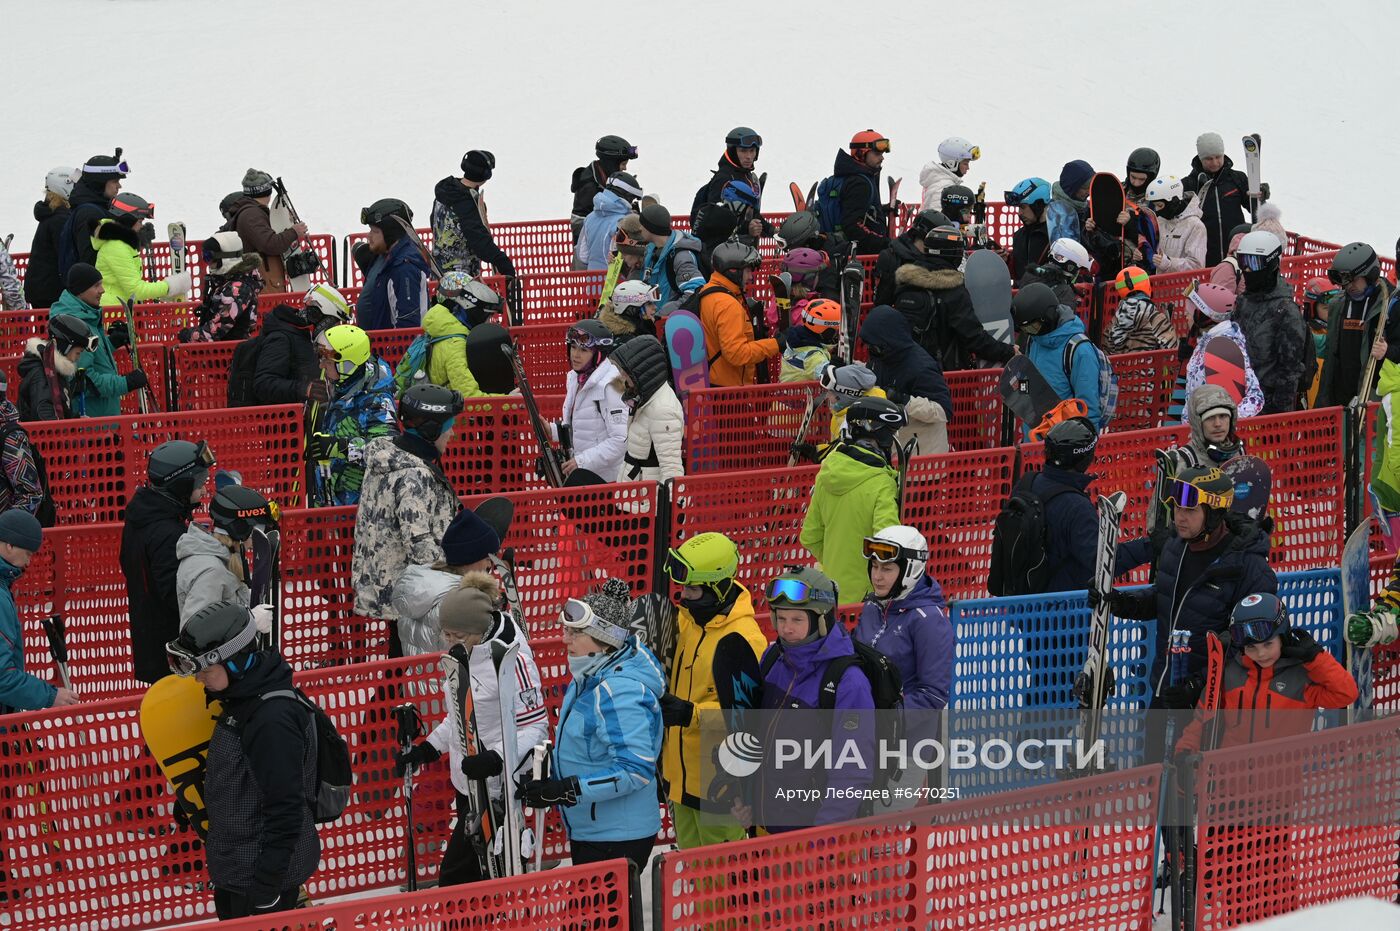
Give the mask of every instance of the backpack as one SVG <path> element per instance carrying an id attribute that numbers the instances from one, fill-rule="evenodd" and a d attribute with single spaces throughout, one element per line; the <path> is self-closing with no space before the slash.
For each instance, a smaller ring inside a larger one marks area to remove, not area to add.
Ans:
<path id="1" fill-rule="evenodd" d="M 29 446 L 38 477 L 43 496 L 40 504 L 33 514 L 43 528 L 56 526 L 56 505 L 51 495 L 45 460 L 40 451 L 29 438 L 27 432 L 21 424 L 14 423 L 0 431 L 0 449 L 12 433 L 23 434 L 26 442 Z M 6 483 L 9 484 L 8 475 L 0 469 L 0 475 L 4 476 Z"/>
<path id="2" fill-rule="evenodd" d="M 821 230 L 829 235 L 844 233 L 841 226 L 842 207 L 841 203 L 845 180 L 852 177 L 862 178 L 871 189 L 873 196 L 874 181 L 869 175 L 834 175 L 825 179 L 818 185 L 816 203 L 810 209 L 814 209 Z"/>
<path id="3" fill-rule="evenodd" d="M 1048 529 L 1046 515 L 1049 502 L 1059 495 L 1076 491 L 1069 486 L 1058 485 L 1043 495 L 1032 492 L 1032 484 L 1038 472 L 1024 474 L 1001 507 L 993 526 L 991 560 L 987 587 L 992 596 L 1011 596 L 1043 593 L 1050 576 L 1046 548 Z"/>
<path id="4" fill-rule="evenodd" d="M 299 689 L 269 691 L 260 696 L 263 701 L 272 698 L 288 698 L 298 701 L 312 713 L 314 724 L 314 744 L 316 763 L 317 795 L 310 805 L 314 821 L 319 824 L 334 821 L 342 815 L 350 799 L 353 780 L 353 772 L 348 745 L 324 710 Z"/>
<path id="5" fill-rule="evenodd" d="M 466 334 L 454 333 L 439 337 L 429 337 L 425 334 L 421 334 L 414 338 L 396 367 L 394 375 L 396 397 L 401 397 L 406 390 L 414 385 L 427 380 L 433 345 L 446 340 L 457 338 L 466 340 Z"/>
<path id="6" fill-rule="evenodd" d="M 1098 397 L 1100 409 L 1099 430 L 1104 429 L 1112 419 L 1118 399 L 1119 391 L 1119 380 L 1114 372 L 1109 357 L 1083 333 L 1071 336 L 1065 345 L 1062 358 L 1062 366 L 1067 382 L 1073 391 L 1073 381 L 1071 373 L 1074 354 L 1078 347 L 1085 344 L 1089 345 L 1095 355 L 1098 374 Z"/>
<path id="7" fill-rule="evenodd" d="M 682 294 L 677 303 L 677 309 L 687 311 L 698 316 L 700 303 L 703 297 L 713 293 L 728 292 L 726 288 L 717 285 L 702 288 Z"/>
<path id="8" fill-rule="evenodd" d="M 242 341 L 235 348 L 231 357 L 227 390 L 227 403 L 229 407 L 257 406 L 258 402 L 254 395 L 254 382 L 259 352 L 268 333 L 264 331 L 257 336 Z"/>

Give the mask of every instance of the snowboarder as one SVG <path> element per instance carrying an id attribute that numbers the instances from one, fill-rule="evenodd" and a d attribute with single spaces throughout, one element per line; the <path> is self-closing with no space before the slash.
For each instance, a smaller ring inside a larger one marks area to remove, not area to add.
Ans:
<path id="1" fill-rule="evenodd" d="M 441 558 L 429 564 L 410 564 L 393 584 L 391 606 L 397 618 L 396 630 L 404 655 L 417 655 L 442 651 L 444 647 L 439 636 L 438 613 L 442 599 L 447 593 L 461 587 L 470 576 L 473 586 L 487 590 L 486 582 L 481 579 L 492 568 L 492 557 L 501 549 L 501 540 L 496 530 L 472 509 L 463 507 L 453 516 L 441 538 Z M 499 592 L 493 581 L 488 592 L 499 601 Z"/>
<path id="2" fill-rule="evenodd" d="M 359 326 L 367 331 L 420 326 L 421 314 L 428 308 L 429 266 L 404 224 L 412 224 L 412 210 L 403 202 L 394 198 L 384 198 L 361 210 L 360 221 L 369 227 L 368 249 L 375 257 L 365 276 L 364 284 L 356 306 L 356 318 Z M 435 246 L 441 246 L 443 240 L 435 240 Z"/>
<path id="3" fill-rule="evenodd" d="M 1247 356 L 1257 376 L 1264 399 L 1261 414 L 1280 413 L 1297 409 L 1300 389 L 1310 384 L 1316 360 L 1300 310 L 1294 300 L 1293 285 L 1278 274 L 1282 245 L 1272 233 L 1257 231 L 1244 235 L 1236 254 L 1244 276 L 1245 291 L 1237 301 L 1234 318 L 1246 340 Z"/>
<path id="4" fill-rule="evenodd" d="M 1058 180 L 1052 187 L 1052 199 L 1045 216 L 1048 236 L 1052 244 L 1057 240 L 1064 238 L 1081 242 L 1085 223 L 1089 214 L 1088 197 L 1090 184 L 1095 172 L 1089 163 L 1080 158 L 1066 163 L 1063 167 Z"/>
<path id="5" fill-rule="evenodd" d="M 462 398 L 483 397 L 489 394 L 481 389 L 469 366 L 466 338 L 471 329 L 483 323 L 495 321 L 502 308 L 501 297 L 483 282 L 473 279 L 461 272 L 446 272 L 438 284 L 436 303 L 428 310 L 423 320 L 423 334 L 431 341 L 426 368 L 428 382 L 457 392 Z"/>
<path id="6" fill-rule="evenodd" d="M 1113 282 L 1119 299 L 1104 344 L 1105 352 L 1113 354 L 1178 348 L 1178 336 L 1171 317 L 1158 308 L 1152 300 L 1152 286 L 1147 270 L 1130 265 L 1120 271 Z"/>
<path id="7" fill-rule="evenodd" d="M 610 359 L 618 371 L 622 386 L 621 400 L 630 410 L 623 465 L 616 477 L 616 481 L 654 481 L 665 482 L 683 475 L 682 442 L 684 435 L 684 410 L 671 385 L 667 352 L 654 335 L 640 335 L 615 349 Z"/>
<path id="8" fill-rule="evenodd" d="M 356 326 L 345 324 L 329 328 L 316 337 L 316 347 L 324 377 L 330 385 L 330 400 L 306 443 L 305 458 L 313 467 L 327 462 L 329 497 L 334 505 L 358 504 L 365 470 L 366 447 L 373 438 L 396 435 L 399 431 L 396 415 L 393 373 L 383 361 L 373 354 L 368 333 Z"/>
<path id="9" fill-rule="evenodd" d="M 1207 232 L 1200 216 L 1199 202 L 1187 195 L 1181 181 L 1175 176 L 1157 177 L 1148 185 L 1145 196 L 1148 207 L 1156 214 L 1159 233 L 1158 247 L 1154 257 L 1156 273 L 1163 274 L 1204 268 L 1207 248 Z"/>
<path id="10" fill-rule="evenodd" d="M 14 712 L 72 705 L 80 700 L 74 691 L 66 687 L 52 685 L 25 671 L 23 636 L 12 588 L 42 546 L 42 529 L 34 516 L 23 510 L 12 508 L 0 514 L 0 668 L 6 671 L 0 679 L 0 713 L 8 714 Z"/>
<path id="11" fill-rule="evenodd" d="M 756 187 L 744 181 L 733 180 L 726 183 L 720 193 L 719 203 L 701 205 L 691 232 L 702 242 L 702 264 L 707 261 L 716 246 L 732 238 L 744 244 L 757 247 L 758 239 L 747 234 L 749 225 L 758 214 L 760 193 Z"/>
<path id="12" fill-rule="evenodd" d="M 1226 234 L 1247 220 L 1249 182 L 1245 174 L 1234 169 L 1232 160 L 1225 155 L 1223 138 L 1216 132 L 1206 132 L 1197 137 L 1196 144 L 1197 154 L 1183 180 L 1184 190 L 1195 196 L 1207 234 L 1207 247 L 1204 265 L 1212 268 L 1227 255 L 1230 238 Z M 1268 198 L 1267 185 L 1261 185 L 1263 200 Z"/>
<path id="13" fill-rule="evenodd" d="M 635 210 L 643 194 L 640 183 L 631 173 L 618 171 L 611 174 L 594 199 L 593 207 L 584 220 L 574 250 L 573 270 L 606 270 L 609 262 L 609 249 L 613 242 L 620 220 Z"/>
<path id="14" fill-rule="evenodd" d="M 1214 338 L 1226 338 L 1238 346 L 1244 359 L 1245 390 L 1238 406 L 1239 417 L 1251 417 L 1259 413 L 1263 406 L 1264 400 L 1257 376 L 1249 359 L 1247 342 L 1234 319 L 1234 309 L 1237 303 L 1236 295 L 1230 290 L 1221 286 L 1207 283 L 1198 285 L 1188 296 L 1190 303 L 1211 324 L 1198 335 L 1195 348 L 1187 364 L 1185 388 L 1188 397 L 1206 383 L 1205 357 L 1207 344 Z M 1231 402 L 1232 411 L 1237 407 Z"/>
<path id="15" fill-rule="evenodd" d="M 1018 291 L 1013 302 L 1013 314 L 1018 332 L 1030 338 L 1026 355 L 1061 400 L 1078 399 L 1084 403 L 1088 419 L 1102 428 L 1106 419 L 1102 406 L 1100 368 L 1096 347 L 1086 338 L 1084 324 L 1071 307 L 1063 305 L 1049 286 L 1036 282 Z"/>
<path id="16" fill-rule="evenodd" d="M 1158 177 L 1161 163 L 1159 154 L 1153 149 L 1146 147 L 1138 147 L 1131 152 L 1127 161 L 1123 187 L 1126 200 L 1130 203 L 1142 206 L 1146 205 L 1148 187 Z"/>
<path id="17" fill-rule="evenodd" d="M 90 158 L 82 165 L 78 180 L 73 186 L 70 202 L 72 209 L 61 231 L 59 243 L 58 280 L 66 283 L 69 271 L 74 263 L 96 264 L 96 248 L 91 238 L 99 221 L 109 216 L 113 200 L 121 190 L 122 183 L 130 170 L 122 155 L 122 148 L 117 148 L 112 156 L 97 155 Z"/>
<path id="18" fill-rule="evenodd" d="M 1048 257 L 1050 243 L 1046 218 L 1052 195 L 1050 183 L 1036 176 L 1021 180 L 1015 187 L 1004 194 L 1006 204 L 1017 207 L 1021 226 L 1013 233 L 1010 248 L 1005 255 L 1012 280 L 1019 285 L 1028 271 L 1044 262 Z"/>
<path id="19" fill-rule="evenodd" d="M 639 216 L 642 229 L 642 237 L 647 243 L 644 255 L 642 280 L 658 289 L 657 305 L 663 307 L 689 293 L 697 291 L 706 283 L 700 264 L 701 242 L 696 238 L 672 229 L 669 211 L 661 204 L 645 206 Z"/>
<path id="20" fill-rule="evenodd" d="M 595 161 L 574 170 L 571 180 L 571 191 L 573 198 L 570 220 L 573 241 L 577 245 L 584 220 L 594 208 L 594 197 L 603 190 L 604 185 L 613 173 L 627 170 L 630 160 L 637 158 L 637 148 L 620 136 L 610 134 L 599 138 L 595 144 Z"/>
<path id="21" fill-rule="evenodd" d="M 449 176 L 438 182 L 434 189 L 434 202 L 431 214 L 433 239 L 432 256 L 442 272 L 461 271 L 475 277 L 482 275 L 482 263 L 489 263 L 496 273 L 506 277 L 508 306 L 513 313 L 521 312 L 519 297 L 520 288 L 512 261 L 496 243 L 491 231 L 482 186 L 492 177 L 496 163 L 494 155 L 489 151 L 473 149 L 464 154 L 461 162 L 462 178 Z"/>
<path id="22" fill-rule="evenodd" d="M 273 175 L 250 167 L 242 178 L 240 197 L 228 205 L 228 213 L 220 233 L 236 233 L 242 249 L 246 249 L 257 257 L 256 265 L 269 293 L 282 293 L 288 290 L 286 270 L 283 261 L 284 254 L 307 234 L 309 228 L 305 222 L 297 222 L 282 231 L 274 231 L 271 226 L 271 201 L 275 186 Z"/>
<path id="23" fill-rule="evenodd" d="M 76 182 L 80 176 L 79 170 L 67 167 L 56 167 L 48 172 L 45 179 L 44 199 L 35 203 L 33 213 L 37 226 L 32 242 L 23 284 L 25 299 L 32 308 L 50 307 L 58 298 L 64 287 L 64 280 L 60 272 L 60 254 L 63 230 L 71 212 L 70 202 Z"/>
<path id="24" fill-rule="evenodd" d="M 727 387 L 756 383 L 758 366 L 781 351 L 783 334 L 776 338 L 756 338 L 753 324 L 746 306 L 745 292 L 751 285 L 760 263 L 758 250 L 732 239 L 717 246 L 711 258 L 713 270 L 700 301 L 698 316 L 704 329 L 706 354 L 710 358 L 709 379 L 710 386 Z"/>
<path id="25" fill-rule="evenodd" d="M 752 128 L 741 126 L 730 130 L 725 139 L 725 150 L 709 182 L 698 191 L 691 210 L 690 218 L 692 229 L 697 228 L 701 206 L 722 203 L 725 186 L 733 182 L 741 182 L 756 194 L 753 215 L 745 220 L 742 228 L 736 231 L 751 245 L 756 245 L 758 239 L 775 235 L 771 225 L 757 213 L 757 197 L 761 197 L 762 187 L 754 170 L 763 142 L 762 137 Z"/>
<path id="26" fill-rule="evenodd" d="M 854 134 L 847 150 L 837 151 L 832 175 L 818 186 L 816 211 L 823 231 L 830 235 L 839 235 L 845 242 L 854 243 L 857 255 L 877 255 L 889 245 L 887 208 L 881 199 L 880 169 L 890 148 L 890 140 L 874 130 L 866 130 Z"/>
<path id="27" fill-rule="evenodd" d="M 948 452 L 947 426 L 953 415 L 952 398 L 938 360 L 913 341 L 906 317 L 888 306 L 876 306 L 870 311 L 860 329 L 860 340 L 869 350 L 870 366 L 887 398 L 902 410 L 905 420 L 898 437 L 900 445 L 917 437 L 919 454 L 927 455 Z M 847 588 L 848 593 L 855 594 L 853 589 Z"/>
<path id="28" fill-rule="evenodd" d="M 48 320 L 48 339 L 28 338 L 18 369 L 20 377 L 18 414 L 21 421 L 47 421 L 68 419 L 82 415 L 78 408 L 82 386 L 78 381 L 77 362 L 83 353 L 93 351 L 100 343 L 87 324 L 77 317 L 67 313 L 51 313 Z"/>
<path id="29" fill-rule="evenodd" d="M 94 263 L 103 280 L 102 306 L 115 307 L 129 300 L 137 301 L 178 300 L 190 291 L 192 281 L 191 274 L 188 270 L 172 274 L 160 281 L 144 281 L 141 250 L 155 241 L 155 230 L 149 221 L 154 218 L 154 207 L 143 198 L 131 193 L 121 193 L 114 198 L 107 217 L 98 222 L 92 236 L 96 258 Z"/>
<path id="30" fill-rule="evenodd" d="M 554 426 L 555 440 L 564 440 L 574 454 L 562 464 L 566 477 L 576 469 L 588 470 L 610 482 L 620 472 L 626 448 L 629 411 L 622 400 L 617 370 L 608 357 L 618 343 L 612 332 L 600 320 L 583 320 L 569 327 L 565 339 L 572 376 L 567 379 L 562 423 Z"/>
<path id="31" fill-rule="evenodd" d="M 277 529 L 279 511 L 276 505 L 256 490 L 239 484 L 230 484 L 217 491 L 209 505 L 211 527 L 208 531 L 196 521 L 192 521 L 177 542 L 175 552 L 179 562 L 176 578 L 176 593 L 182 625 L 198 612 L 215 603 L 230 602 L 262 611 L 270 618 L 273 609 L 268 602 L 255 606 L 250 603 L 248 544 L 255 527 L 270 531 Z"/>
<path id="32" fill-rule="evenodd" d="M 945 138 L 938 146 L 938 159 L 926 164 L 921 170 L 922 201 L 921 210 L 940 210 L 940 199 L 945 189 L 951 185 L 960 184 L 970 169 L 971 162 L 980 158 L 980 148 L 961 137 Z"/>
<path id="33" fill-rule="evenodd" d="M 1343 247 L 1333 259 L 1328 271 L 1329 281 L 1341 289 L 1341 293 L 1329 303 L 1327 312 L 1328 330 L 1316 407 L 1346 406 L 1361 390 L 1364 400 L 1370 400 L 1374 384 L 1359 386 L 1369 358 L 1376 360 L 1375 368 L 1383 361 L 1400 362 L 1400 314 L 1389 314 L 1393 288 L 1381 273 L 1379 259 L 1374 249 L 1366 243 L 1354 242 Z"/>
<path id="34" fill-rule="evenodd" d="M 245 339 L 258 326 L 258 296 L 264 291 L 264 278 L 258 269 L 259 254 L 246 250 L 238 233 L 222 232 L 203 242 L 202 250 L 206 265 L 206 276 L 201 301 L 194 309 L 200 325 L 182 330 L 178 335 L 180 342 L 202 342 Z"/>

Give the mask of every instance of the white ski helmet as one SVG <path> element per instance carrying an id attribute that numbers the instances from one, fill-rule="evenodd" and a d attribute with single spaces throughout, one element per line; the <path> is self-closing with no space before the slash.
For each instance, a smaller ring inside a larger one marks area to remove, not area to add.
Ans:
<path id="1" fill-rule="evenodd" d="M 205 240 L 202 247 L 204 258 L 210 273 L 221 276 L 228 276 L 257 266 L 261 260 L 256 252 L 245 253 L 243 241 L 237 232 L 225 231 L 217 233 Z"/>
<path id="2" fill-rule="evenodd" d="M 648 304 L 655 304 L 659 299 L 659 292 L 657 288 L 642 281 L 633 279 L 621 282 L 615 286 L 610 299 L 613 309 L 619 314 L 625 314 L 629 308 L 641 308 Z"/>
<path id="3" fill-rule="evenodd" d="M 303 301 L 304 307 L 334 321 L 334 325 L 350 323 L 352 318 L 349 305 L 344 297 L 337 289 L 326 283 L 319 283 L 314 285 L 307 291 Z"/>
<path id="4" fill-rule="evenodd" d="M 941 142 L 938 147 L 938 154 L 940 162 L 951 170 L 956 170 L 960 162 L 964 160 L 977 160 L 980 156 L 980 149 L 962 137 L 949 137 Z"/>
<path id="5" fill-rule="evenodd" d="M 906 525 L 892 525 L 871 536 L 864 538 L 863 550 L 868 562 L 896 563 L 903 571 L 887 598 L 892 600 L 912 591 L 921 577 L 925 574 L 929 553 L 927 540 L 917 529 Z"/>
<path id="6" fill-rule="evenodd" d="M 1242 237 L 1235 254 L 1245 271 L 1258 271 L 1271 264 L 1276 265 L 1282 251 L 1282 244 L 1276 235 L 1265 230 L 1255 230 Z"/>
<path id="7" fill-rule="evenodd" d="M 1175 176 L 1157 177 L 1147 185 L 1145 197 L 1148 203 L 1159 202 L 1169 202 L 1186 197 L 1183 183 Z"/>
<path id="8" fill-rule="evenodd" d="M 1088 253 L 1084 246 L 1077 241 L 1069 238 L 1059 238 L 1050 246 L 1049 256 L 1052 261 L 1065 265 L 1072 263 L 1086 271 L 1090 270 L 1091 261 Z"/>
<path id="9" fill-rule="evenodd" d="M 68 167 L 57 167 L 50 170 L 46 176 L 45 183 L 45 190 L 66 200 L 70 198 L 74 186 L 80 175 L 79 169 Z"/>

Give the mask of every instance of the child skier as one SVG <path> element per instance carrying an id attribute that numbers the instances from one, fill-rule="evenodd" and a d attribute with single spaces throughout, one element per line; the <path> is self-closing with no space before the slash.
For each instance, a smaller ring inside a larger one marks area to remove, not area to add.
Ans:
<path id="1" fill-rule="evenodd" d="M 256 251 L 244 252 L 241 238 L 234 232 L 221 232 L 204 241 L 202 249 L 208 272 L 201 301 L 195 309 L 200 325 L 181 330 L 177 336 L 182 343 L 246 339 L 256 328 L 258 317 L 257 299 L 263 288 L 260 256 Z"/>
<path id="2" fill-rule="evenodd" d="M 838 341 L 842 318 L 842 307 L 835 301 L 823 298 L 803 302 L 797 313 L 800 321 L 788 331 L 779 377 L 780 383 L 820 380 L 823 369 L 832 364 L 832 352 Z"/>
<path id="3" fill-rule="evenodd" d="M 1232 318 L 1237 296 L 1228 288 L 1208 283 L 1197 285 L 1188 295 L 1189 301 L 1212 325 L 1201 333 L 1186 369 L 1186 393 L 1188 397 L 1206 381 L 1205 364 L 1205 353 L 1208 343 L 1215 338 L 1226 338 L 1238 346 L 1244 359 L 1245 388 L 1244 395 L 1237 407 L 1239 418 L 1255 416 L 1263 407 L 1264 399 L 1257 377 L 1250 363 L 1245 336 Z"/>
<path id="4" fill-rule="evenodd" d="M 235 602 L 244 606 L 250 606 L 249 571 L 247 560 L 248 543 L 255 526 L 274 531 L 278 524 L 278 507 L 254 489 L 238 484 L 231 484 L 216 493 L 209 506 L 212 527 L 209 531 L 193 520 L 176 544 L 176 555 L 180 561 L 176 579 L 176 593 L 182 623 L 207 606 L 221 602 Z M 272 610 L 266 610 L 265 615 L 270 620 Z"/>
<path id="5" fill-rule="evenodd" d="M 1128 266 L 1120 271 L 1113 283 L 1120 300 L 1105 340 L 1104 351 L 1111 354 L 1169 349 L 1177 349 L 1178 337 L 1171 317 L 1160 310 L 1151 299 L 1152 287 L 1147 271 L 1137 266 Z"/>
<path id="6" fill-rule="evenodd" d="M 625 342 L 614 351 L 610 359 L 619 372 L 623 402 L 630 410 L 623 464 L 619 474 L 607 478 L 618 481 L 664 481 L 684 475 L 682 452 L 684 432 L 684 410 L 671 385 L 667 352 L 654 335 L 640 335 Z"/>
<path id="7" fill-rule="evenodd" d="M 636 335 L 658 336 L 657 329 L 659 292 L 656 287 L 640 280 L 633 279 L 621 282 L 612 290 L 610 300 L 602 305 L 597 319 L 603 323 L 620 343 Z"/>
<path id="8" fill-rule="evenodd" d="M 333 505 L 358 504 L 364 473 L 364 451 L 370 439 L 399 434 L 392 369 L 372 352 L 368 334 L 357 326 L 346 324 L 331 327 L 316 337 L 316 346 L 324 375 L 331 384 L 331 400 L 316 431 L 307 438 L 305 456 L 314 469 L 325 463 L 326 496 Z"/>
<path id="9" fill-rule="evenodd" d="M 470 368 L 467 350 L 467 338 L 472 328 L 486 322 L 493 322 L 503 307 L 500 295 L 485 284 L 462 272 L 446 272 L 438 283 L 436 303 L 423 315 L 422 328 L 425 336 L 432 341 L 426 363 L 427 377 L 431 383 L 455 391 L 464 398 L 485 396 Z"/>

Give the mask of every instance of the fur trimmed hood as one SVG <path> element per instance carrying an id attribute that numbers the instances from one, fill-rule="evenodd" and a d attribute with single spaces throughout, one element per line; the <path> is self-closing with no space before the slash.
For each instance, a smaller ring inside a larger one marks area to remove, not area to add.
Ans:
<path id="1" fill-rule="evenodd" d="M 55 369 L 57 373 L 67 379 L 74 377 L 77 371 L 76 364 L 55 351 L 53 355 Z M 32 337 L 26 340 L 23 355 L 36 357 L 42 361 L 43 355 L 48 347 L 48 342 L 37 337 Z"/>
<path id="2" fill-rule="evenodd" d="M 954 269 L 932 269 L 919 264 L 907 263 L 899 267 L 896 272 L 896 281 L 899 286 L 915 287 L 930 290 L 949 290 L 964 285 L 964 276 L 961 271 Z"/>

